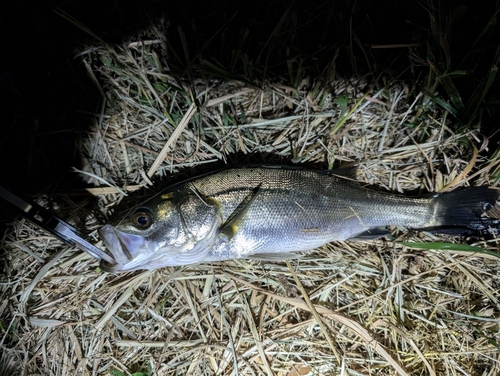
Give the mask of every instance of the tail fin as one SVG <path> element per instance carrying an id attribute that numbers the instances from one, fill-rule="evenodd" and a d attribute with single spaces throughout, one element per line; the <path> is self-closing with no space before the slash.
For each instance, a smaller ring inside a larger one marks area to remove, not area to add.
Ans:
<path id="1" fill-rule="evenodd" d="M 435 202 L 435 220 L 436 226 L 425 229 L 440 233 L 444 233 L 454 235 L 472 235 L 491 236 L 500 233 L 500 220 L 486 216 L 485 213 L 494 208 L 497 201 L 500 195 L 500 190 L 498 190 L 484 186 L 461 189 L 446 193 L 435 195 L 433 202 Z"/>

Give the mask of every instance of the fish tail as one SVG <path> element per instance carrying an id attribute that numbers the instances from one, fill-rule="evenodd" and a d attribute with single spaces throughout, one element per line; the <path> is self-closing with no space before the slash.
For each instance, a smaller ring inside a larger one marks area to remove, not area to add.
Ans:
<path id="1" fill-rule="evenodd" d="M 434 205 L 434 222 L 436 225 L 428 229 L 440 233 L 444 233 L 454 235 L 471 235 L 492 236 L 500 233 L 500 219 L 489 217 L 486 212 L 493 210 L 500 195 L 500 190 L 495 189 L 484 186 L 470 188 L 460 189 L 454 191 L 436 195 L 432 201 Z"/>

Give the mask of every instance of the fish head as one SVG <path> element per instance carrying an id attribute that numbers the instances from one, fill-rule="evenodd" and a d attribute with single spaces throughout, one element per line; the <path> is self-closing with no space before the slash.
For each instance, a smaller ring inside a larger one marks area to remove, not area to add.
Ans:
<path id="1" fill-rule="evenodd" d="M 150 270 L 166 266 L 175 266 L 192 264 L 200 262 L 204 259 L 217 236 L 222 220 L 220 205 L 214 200 L 203 196 L 193 189 L 182 189 L 165 192 L 134 208 L 128 214 L 101 228 L 98 233 L 115 261 L 114 265 L 101 261 L 101 267 L 105 270 L 111 272 L 131 271 L 141 269 L 146 269 Z"/>

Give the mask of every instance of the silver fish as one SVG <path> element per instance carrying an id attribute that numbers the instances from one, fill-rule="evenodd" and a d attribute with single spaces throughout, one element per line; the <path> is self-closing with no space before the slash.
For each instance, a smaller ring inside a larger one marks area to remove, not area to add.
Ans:
<path id="1" fill-rule="evenodd" d="M 173 266 L 241 258 L 280 258 L 293 256 L 290 252 L 310 250 L 332 241 L 371 239 L 388 234 L 386 227 L 397 225 L 417 229 L 457 234 L 479 233 L 485 235 L 500 222 L 482 215 L 494 206 L 500 191 L 485 186 L 462 189 L 447 193 L 413 197 L 386 193 L 364 187 L 348 179 L 319 171 L 278 167 L 246 167 L 220 171 L 173 185 L 143 204 L 133 209 L 123 218 L 102 227 L 98 233 L 115 260 L 115 264 L 101 263 L 104 270 L 117 272 Z"/>

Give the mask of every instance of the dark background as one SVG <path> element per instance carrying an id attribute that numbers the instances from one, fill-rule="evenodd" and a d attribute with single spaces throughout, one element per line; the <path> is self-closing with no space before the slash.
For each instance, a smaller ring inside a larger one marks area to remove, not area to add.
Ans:
<path id="1" fill-rule="evenodd" d="M 336 76 L 384 74 L 409 80 L 421 78 L 429 67 L 409 71 L 408 49 L 372 49 L 371 44 L 417 43 L 423 55 L 431 33 L 430 13 L 451 32 L 450 50 L 457 65 L 465 59 L 471 77 L 484 75 L 498 51 L 498 41 L 488 40 L 489 45 L 473 46 L 478 50 L 487 49 L 487 57 L 469 49 L 499 5 L 496 1 L 451 1 L 447 2 L 398 0 L 378 1 L 293 1 L 289 0 L 217 1 L 86 1 L 4 1 L 0 15 L 1 54 L 0 61 L 0 183 L 18 192 L 33 193 L 50 193 L 82 186 L 81 178 L 69 170 L 74 166 L 78 168 L 80 163 L 74 140 L 91 124 L 87 114 L 98 112 L 101 99 L 79 61 L 74 59 L 75 51 L 84 44 L 95 40 L 55 11 L 68 14 L 107 42 L 117 43 L 162 15 L 173 50 L 182 52 L 179 29 L 185 33 L 192 56 L 219 62 L 236 74 L 257 82 L 262 78 L 283 80 L 287 58 L 302 56 L 309 75 L 324 77 L 327 63 L 338 48 L 341 52 L 336 67 Z M 226 61 L 229 52 L 236 48 L 243 48 L 252 68 L 252 74 L 243 62 Z M 483 131 L 492 134 L 498 124 L 493 110 L 483 120 Z M 459 25 L 452 25 L 454 11 L 463 6 L 467 14 Z M 178 73 L 189 80 L 189 60 L 184 71 L 177 65 Z M 473 79 L 458 85 L 466 94 Z M 237 47 L 245 32 L 247 36 L 243 47 Z"/>

